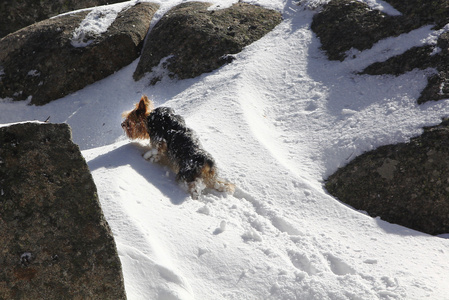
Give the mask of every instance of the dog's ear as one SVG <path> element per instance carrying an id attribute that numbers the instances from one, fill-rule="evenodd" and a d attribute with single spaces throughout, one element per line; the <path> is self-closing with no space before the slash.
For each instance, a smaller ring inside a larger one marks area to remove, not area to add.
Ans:
<path id="1" fill-rule="evenodd" d="M 146 96 L 142 96 L 142 99 L 141 97 L 140 101 L 137 106 L 137 111 L 135 111 L 139 114 L 143 114 L 144 116 L 147 112 L 148 97 L 147 99 Z"/>

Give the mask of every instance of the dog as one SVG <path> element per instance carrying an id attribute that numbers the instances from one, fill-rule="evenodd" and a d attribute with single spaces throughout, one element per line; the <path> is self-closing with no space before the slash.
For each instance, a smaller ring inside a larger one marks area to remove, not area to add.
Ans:
<path id="1" fill-rule="evenodd" d="M 234 193 L 235 188 L 234 184 L 218 177 L 218 171 L 214 160 L 210 153 L 204 150 L 195 132 L 191 129 L 187 127 L 183 117 L 176 114 L 172 108 L 166 107 L 161 107 L 155 108 L 153 102 L 143 95 L 132 111 L 122 113 L 122 117 L 126 119 L 120 124 L 125 132 L 126 136 L 133 140 L 139 139 L 150 140 L 151 150 L 147 152 L 143 155 L 145 159 L 165 165 L 169 166 L 176 174 L 176 180 L 181 183 L 184 183 L 193 199 L 197 199 L 205 188 L 214 189 L 220 192 Z"/>

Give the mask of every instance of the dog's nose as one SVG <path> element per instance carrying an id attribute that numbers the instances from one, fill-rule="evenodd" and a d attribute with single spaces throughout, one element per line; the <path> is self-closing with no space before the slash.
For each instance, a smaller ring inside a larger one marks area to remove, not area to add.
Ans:
<path id="1" fill-rule="evenodd" d="M 126 122 L 122 122 L 121 125 L 122 128 L 125 128 L 126 127 L 126 123 L 125 125 Z"/>

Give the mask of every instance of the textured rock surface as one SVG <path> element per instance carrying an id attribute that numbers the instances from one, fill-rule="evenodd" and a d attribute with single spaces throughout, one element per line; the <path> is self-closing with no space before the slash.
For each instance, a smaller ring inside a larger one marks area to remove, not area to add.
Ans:
<path id="1" fill-rule="evenodd" d="M 311 27 L 320 39 L 323 48 L 331 60 L 344 60 L 346 56 L 346 52 L 352 48 L 358 49 L 360 51 L 371 48 L 374 44 L 380 40 L 390 36 L 398 35 L 407 31 L 417 28 L 416 24 L 408 24 L 408 19 L 402 16 L 398 17 L 389 16 L 379 11 L 370 9 L 365 3 L 357 1 L 345 0 L 333 0 L 329 4 L 325 5 L 322 11 L 314 16 Z"/>
<path id="2" fill-rule="evenodd" d="M 409 1 L 385 0 L 403 14 L 399 16 L 391 16 L 376 10 L 370 9 L 368 5 L 362 2 L 347 0 L 334 0 L 324 6 L 323 10 L 314 17 L 312 24 L 312 29 L 320 39 L 322 45 L 322 49 L 325 50 L 331 60 L 343 60 L 346 56 L 345 52 L 353 48 L 360 50 L 368 49 L 381 39 L 405 33 L 427 24 L 435 25 L 435 29 L 441 28 L 449 22 L 449 4 L 446 0 L 431 1 L 413 0 Z"/>
<path id="3" fill-rule="evenodd" d="M 377 75 L 386 74 L 399 75 L 417 68 L 421 69 L 434 68 L 437 72 L 428 78 L 428 83 L 418 99 L 419 104 L 429 101 L 449 98 L 449 33 L 440 34 L 436 45 L 431 45 L 420 47 L 414 47 L 400 55 L 391 58 L 383 62 L 374 63 L 361 72 L 364 74 Z"/>
<path id="4" fill-rule="evenodd" d="M 370 48 L 381 39 L 406 33 L 428 24 L 434 25 L 434 29 L 439 29 L 449 23 L 449 2 L 444 0 L 431 1 L 417 0 L 406 1 L 394 0 L 385 0 L 403 14 L 399 16 L 389 16 L 379 11 L 370 9 L 365 3 L 348 0 L 334 0 L 324 6 L 323 10 L 314 17 L 312 28 L 320 39 L 323 48 L 331 60 L 345 60 L 348 51 L 352 48 L 362 51 Z M 435 68 L 438 73 L 429 77 L 427 86 L 423 91 L 417 103 L 421 103 L 431 100 L 436 100 L 449 98 L 449 59 L 447 43 L 448 33 L 444 33 L 439 37 L 437 45 L 428 45 L 411 49 L 402 54 L 381 63 L 376 63 L 366 68 L 362 73 L 374 75 L 389 74 L 398 75 L 410 71 L 415 68 Z"/>
<path id="5" fill-rule="evenodd" d="M 71 42 L 75 30 L 89 12 L 80 12 L 43 21 L 25 28 L 7 36 L 0 40 L 0 98 L 10 97 L 14 100 L 23 100 L 32 95 L 31 103 L 41 105 L 65 96 L 112 74 L 116 71 L 130 63 L 138 57 L 152 18 L 158 6 L 150 3 L 140 3 L 119 13 L 116 19 L 111 25 L 106 32 L 98 36 L 87 36 L 91 43 L 84 47 L 74 47 Z"/>
<path id="6" fill-rule="evenodd" d="M 226 55 L 238 53 L 247 45 L 259 39 L 281 22 L 281 14 L 276 11 L 270 10 L 257 6 L 240 3 L 236 4 L 229 8 L 217 10 L 206 10 L 212 4 L 199 2 L 190 2 L 173 7 L 156 25 L 150 33 L 134 75 L 134 80 L 139 80 L 148 72 L 159 65 L 162 59 L 169 58 L 164 62 L 170 76 L 182 79 L 195 77 L 203 73 L 213 71 L 228 62 L 232 61 L 232 57 Z M 161 74 L 155 72 L 150 80 L 154 83 L 158 80 Z"/>
<path id="7" fill-rule="evenodd" d="M 85 162 L 78 148 L 71 140 L 70 128 L 65 124 L 43 124 L 27 123 L 0 128 L 0 299 L 126 299 L 121 268 L 112 234 L 100 208 L 95 185 Z"/>
<path id="8" fill-rule="evenodd" d="M 63 13 L 83 8 L 87 8 L 96 6 L 122 2 L 122 0 L 51 0 L 42 0 L 38 1 L 32 0 L 23 0 L 19 1 L 15 0 L 11 1 L 4 0 L 0 0 L 0 38 L 34 23 L 57 15 Z"/>
<path id="9" fill-rule="evenodd" d="M 449 121 L 445 120 L 438 126 L 426 128 L 424 134 L 413 139 L 408 143 L 384 146 L 361 155 L 329 177 L 326 183 L 327 190 L 334 196 L 357 209 L 366 211 L 373 217 L 379 216 L 384 220 L 431 234 L 449 233 Z"/>

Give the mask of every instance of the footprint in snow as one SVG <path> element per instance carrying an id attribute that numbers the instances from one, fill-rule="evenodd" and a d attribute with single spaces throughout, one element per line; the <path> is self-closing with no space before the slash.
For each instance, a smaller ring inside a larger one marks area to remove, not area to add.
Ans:
<path id="1" fill-rule="evenodd" d="M 313 275 L 317 274 L 317 270 L 312 264 L 310 260 L 306 255 L 296 251 L 292 250 L 290 250 L 289 252 L 288 250 L 288 255 L 293 265 L 298 269 L 305 272 L 309 275 Z"/>
<path id="2" fill-rule="evenodd" d="M 339 258 L 329 253 L 328 252 L 325 256 L 329 264 L 330 268 L 333 273 L 337 275 L 341 275 L 356 274 L 356 271 L 349 265 Z"/>
<path id="3" fill-rule="evenodd" d="M 286 233 L 291 236 L 300 236 L 304 234 L 301 231 L 294 227 L 294 225 L 290 223 L 290 222 L 283 218 L 278 216 L 271 217 L 271 221 L 272 225 L 280 231 Z"/>
<path id="4" fill-rule="evenodd" d="M 261 236 L 254 228 L 250 228 L 250 229 L 246 231 L 246 232 L 242 234 L 242 238 L 245 242 L 252 241 L 260 242 L 262 241 L 262 237 Z"/>

